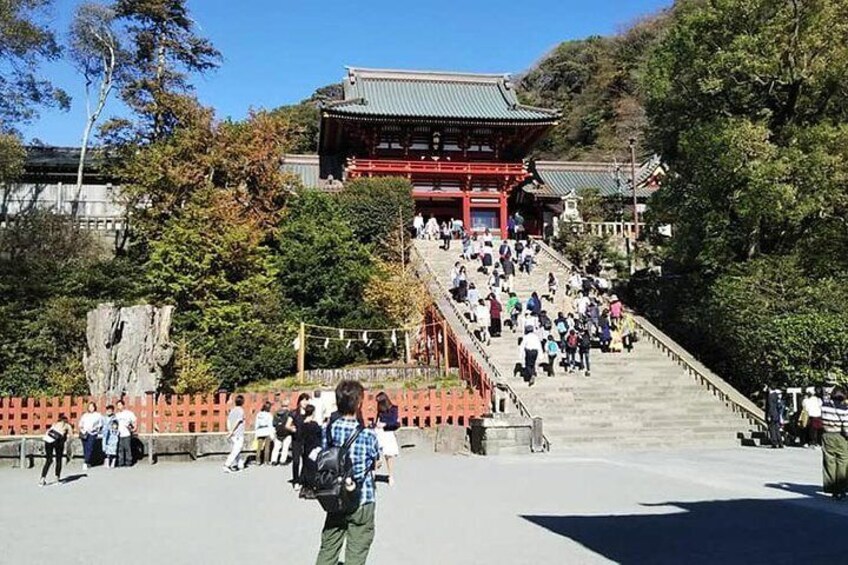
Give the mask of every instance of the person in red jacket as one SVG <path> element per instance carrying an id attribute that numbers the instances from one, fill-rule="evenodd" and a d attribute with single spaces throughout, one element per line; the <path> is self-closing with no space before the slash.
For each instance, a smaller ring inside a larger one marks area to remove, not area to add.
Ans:
<path id="1" fill-rule="evenodd" d="M 493 292 L 488 295 L 490 318 L 490 329 L 489 333 L 491 337 L 500 337 L 502 330 L 502 321 L 501 319 L 503 307 Z"/>

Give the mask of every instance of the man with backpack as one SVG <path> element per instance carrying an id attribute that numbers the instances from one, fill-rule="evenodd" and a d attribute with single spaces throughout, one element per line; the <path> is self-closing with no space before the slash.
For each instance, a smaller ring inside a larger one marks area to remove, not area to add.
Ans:
<path id="1" fill-rule="evenodd" d="M 335 392 L 338 409 L 340 416 L 329 424 L 323 440 L 323 448 L 317 459 L 316 496 L 327 514 L 321 537 L 321 547 L 316 561 L 316 565 L 337 565 L 342 546 L 346 543 L 344 564 L 349 565 L 365 565 L 374 536 L 375 528 L 374 524 L 376 495 L 373 471 L 379 460 L 380 454 L 377 437 L 373 430 L 364 428 L 360 420 L 361 409 L 364 397 L 364 388 L 358 381 L 346 380 L 338 385 Z"/>

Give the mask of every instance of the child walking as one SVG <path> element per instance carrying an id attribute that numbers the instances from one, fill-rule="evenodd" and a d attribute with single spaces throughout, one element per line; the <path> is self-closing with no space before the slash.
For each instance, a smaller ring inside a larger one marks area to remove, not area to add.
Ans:
<path id="1" fill-rule="evenodd" d="M 547 373 L 549 377 L 553 377 L 555 372 L 555 368 L 560 352 L 559 346 L 553 336 L 549 335 L 546 342 L 545 347 L 548 358 Z"/>
<path id="2" fill-rule="evenodd" d="M 107 429 L 103 432 L 102 445 L 103 451 L 106 458 L 105 464 L 107 468 L 114 468 L 117 456 L 119 436 L 119 425 L 116 419 L 112 419 Z"/>

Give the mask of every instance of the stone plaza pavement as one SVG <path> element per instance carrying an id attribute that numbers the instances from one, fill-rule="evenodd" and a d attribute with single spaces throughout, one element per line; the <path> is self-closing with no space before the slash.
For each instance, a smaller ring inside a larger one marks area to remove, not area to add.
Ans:
<path id="1" fill-rule="evenodd" d="M 452 564 L 700 563 L 806 563 L 848 563 L 844 541 L 848 518 L 848 502 L 838 504 L 820 495 L 820 452 L 816 450 L 738 448 L 715 451 L 589 452 L 498 458 L 405 454 L 399 461 L 398 483 L 393 489 L 381 484 L 377 512 L 377 535 L 369 564 Z M 37 487 L 37 470 L 0 469 L 0 563 L 5 564 L 308 564 L 314 562 L 323 515 L 317 502 L 298 500 L 285 482 L 290 468 L 251 468 L 237 475 L 223 474 L 217 461 L 170 463 L 115 470 L 96 468 L 83 477 L 76 461 L 66 475 L 76 479 L 59 486 Z"/>

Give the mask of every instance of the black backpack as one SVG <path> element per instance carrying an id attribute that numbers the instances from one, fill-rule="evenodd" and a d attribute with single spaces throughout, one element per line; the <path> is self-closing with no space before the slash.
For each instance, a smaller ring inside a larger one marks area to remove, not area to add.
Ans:
<path id="1" fill-rule="evenodd" d="M 364 428 L 360 425 L 341 447 L 332 445 L 331 440 L 326 449 L 322 449 L 318 454 L 316 461 L 316 472 L 314 481 L 315 491 L 315 497 L 319 502 L 324 510 L 329 513 L 351 513 L 359 507 L 361 492 L 361 484 L 354 482 L 355 486 L 354 490 L 348 491 L 345 485 L 346 479 L 353 477 L 353 465 L 349 455 L 349 450 Z M 328 427 L 327 434 L 331 438 L 331 431 Z"/>
<path id="2" fill-rule="evenodd" d="M 285 424 L 290 416 L 290 410 L 281 410 L 276 412 L 273 418 L 272 424 L 275 430 L 275 433 L 278 440 L 282 440 L 292 432 L 285 428 Z"/>

